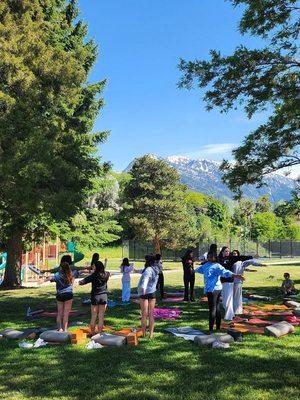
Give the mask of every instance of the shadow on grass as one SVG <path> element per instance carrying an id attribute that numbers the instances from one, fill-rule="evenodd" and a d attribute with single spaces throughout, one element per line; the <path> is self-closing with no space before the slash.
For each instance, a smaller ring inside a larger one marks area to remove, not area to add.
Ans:
<path id="1" fill-rule="evenodd" d="M 207 306 L 198 303 L 190 304 L 163 304 L 164 307 L 181 307 L 183 311 L 182 318 L 175 322 L 159 321 L 156 325 L 157 335 L 155 340 L 142 339 L 138 347 L 105 348 L 91 351 L 79 346 L 60 346 L 31 350 L 20 350 L 15 341 L 0 341 L 0 368 L 1 392 L 7 394 L 7 398 L 27 399 L 36 397 L 42 399 L 63 398 L 67 399 L 142 400 L 193 400 L 212 399 L 228 400 L 240 398 L 250 400 L 256 399 L 279 400 L 285 397 L 293 400 L 298 398 L 299 344 L 299 335 L 289 336 L 280 340 L 256 335 L 247 336 L 244 342 L 234 345 L 227 351 L 217 350 L 197 346 L 162 331 L 168 325 L 190 325 L 200 329 L 206 329 L 207 321 Z M 35 291 L 28 292 L 28 296 L 13 298 L 0 296 L 1 318 L 1 325 L 20 322 L 29 301 L 33 308 L 55 308 L 55 300 L 52 289 L 48 292 L 38 293 L 38 297 L 34 297 Z M 117 327 L 137 325 L 139 316 L 139 305 L 133 304 L 127 307 L 117 307 L 107 310 L 106 323 Z M 77 295 L 74 302 L 74 309 L 87 309 L 87 316 L 83 319 L 86 323 L 89 318 L 89 307 L 83 308 L 80 304 L 80 299 Z M 272 288 L 256 288 L 255 293 L 272 296 Z M 23 326 L 39 325 L 41 320 L 32 323 L 22 322 Z M 120 291 L 112 291 L 112 298 L 118 296 Z M 85 297 L 84 292 L 79 297 Z"/>

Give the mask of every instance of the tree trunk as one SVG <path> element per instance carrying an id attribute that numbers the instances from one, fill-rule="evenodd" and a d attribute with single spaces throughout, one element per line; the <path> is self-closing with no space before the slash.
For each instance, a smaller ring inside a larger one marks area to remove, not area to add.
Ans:
<path id="1" fill-rule="evenodd" d="M 7 243 L 7 260 L 5 272 L 4 279 L 1 286 L 7 288 L 15 288 L 21 286 L 21 276 L 22 254 L 22 232 L 16 230 L 11 236 Z"/>
<path id="2" fill-rule="evenodd" d="M 161 254 L 161 248 L 159 239 L 156 235 L 154 239 L 154 243 L 155 253 L 157 254 Z"/>

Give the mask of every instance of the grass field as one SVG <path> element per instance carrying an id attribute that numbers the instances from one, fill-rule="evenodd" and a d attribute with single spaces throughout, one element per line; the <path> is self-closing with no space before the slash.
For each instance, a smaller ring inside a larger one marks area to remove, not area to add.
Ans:
<path id="1" fill-rule="evenodd" d="M 297 328 L 295 335 L 290 335 L 278 340 L 264 336 L 256 335 L 246 335 L 243 342 L 232 345 L 230 349 L 225 351 L 199 347 L 163 332 L 163 328 L 171 324 L 163 321 L 156 324 L 156 335 L 154 340 L 142 339 L 138 347 L 106 348 L 98 350 L 87 350 L 82 346 L 73 346 L 69 345 L 31 350 L 20 350 L 15 341 L 0 340 L 0 399 L 23 400 L 27 399 L 44 400 L 56 399 L 143 400 L 214 400 L 245 400 L 300 400 L 299 379 L 300 328 Z M 37 289 L 24 289 L 16 291 L 0 291 L 0 329 L 11 327 L 17 328 L 39 326 L 53 326 L 54 320 L 38 320 L 34 323 L 24 322 L 25 309 L 30 305 L 34 309 L 40 308 L 55 309 L 55 286 L 45 286 Z M 264 294 L 276 297 L 283 273 L 288 270 L 298 286 L 300 285 L 300 266 L 278 266 L 259 269 L 258 273 L 248 273 L 244 287 L 258 294 Z M 139 325 L 139 309 L 137 303 L 126 307 L 116 307 L 107 311 L 105 324 L 120 328 L 126 326 L 134 327 Z M 208 309 L 198 303 L 180 305 L 183 310 L 182 318 L 174 324 L 183 326 L 190 325 L 201 330 L 207 330 Z M 170 270 L 165 272 L 165 280 L 168 289 L 182 289 L 182 273 L 177 271 L 178 265 L 170 265 Z M 81 298 L 89 294 L 89 286 L 75 288 L 74 308 L 81 309 Z M 111 298 L 116 299 L 120 297 L 120 277 L 113 277 L 110 282 Z M 202 294 L 202 276 L 196 276 L 197 296 Z M 88 313 L 81 321 L 89 322 L 89 308 L 84 308 Z M 132 287 L 136 286 L 138 276 L 134 275 L 132 281 Z"/>

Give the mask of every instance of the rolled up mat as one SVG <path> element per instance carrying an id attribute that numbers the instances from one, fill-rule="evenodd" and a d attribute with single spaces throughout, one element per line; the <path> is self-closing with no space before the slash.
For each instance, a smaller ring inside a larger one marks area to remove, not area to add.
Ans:
<path id="1" fill-rule="evenodd" d="M 198 335 L 200 336 L 195 336 L 194 341 L 195 344 L 202 346 L 206 346 L 211 345 L 214 341 L 215 343 L 216 339 L 214 335 Z"/>
<path id="2" fill-rule="evenodd" d="M 213 335 L 216 339 L 217 340 L 220 342 L 226 343 L 230 343 L 234 342 L 234 340 L 232 336 L 227 333 L 223 333 L 219 332 L 218 333 L 214 333 Z"/>
<path id="3" fill-rule="evenodd" d="M 293 308 L 300 308 L 300 304 L 299 302 L 288 300 L 290 301 L 286 301 L 284 304 L 288 307 Z"/>
<path id="4" fill-rule="evenodd" d="M 22 331 L 14 329 L 8 328 L 0 332 L 0 334 L 4 337 L 8 339 L 13 339 L 15 340 L 20 339 L 24 339 L 30 337 L 30 338 L 34 338 L 36 333 L 36 330 L 34 329 L 26 329 Z"/>
<path id="5" fill-rule="evenodd" d="M 43 341 L 48 342 L 65 343 L 70 342 L 71 338 L 71 333 L 67 332 L 61 332 L 54 330 L 49 330 L 44 332 L 40 335 L 40 339 L 45 340 Z"/>
<path id="6" fill-rule="evenodd" d="M 300 317 L 300 308 L 295 308 L 292 313 L 293 313 L 294 316 L 299 317 Z"/>
<path id="7" fill-rule="evenodd" d="M 92 337 L 91 339 L 95 341 L 95 342 L 105 346 L 115 346 L 119 347 L 125 345 L 126 343 L 126 337 L 122 336 L 115 335 L 111 334 L 104 334 L 100 333 L 102 334 L 97 334 Z"/>
<path id="8" fill-rule="evenodd" d="M 280 322 L 279 322 L 270 326 L 265 327 L 265 334 L 269 336 L 272 336 L 278 338 L 284 335 L 291 333 L 293 333 L 295 330 L 294 326 L 289 323 L 286 321 L 282 321 Z"/>
<path id="9" fill-rule="evenodd" d="M 209 335 L 203 335 L 195 336 L 194 340 L 194 344 L 195 343 L 199 345 L 209 345 L 213 343 L 215 341 L 217 341 L 225 343 L 230 343 L 234 342 L 234 338 L 230 335 L 226 333 L 223 333 L 219 332 L 221 333 L 216 333 Z"/>

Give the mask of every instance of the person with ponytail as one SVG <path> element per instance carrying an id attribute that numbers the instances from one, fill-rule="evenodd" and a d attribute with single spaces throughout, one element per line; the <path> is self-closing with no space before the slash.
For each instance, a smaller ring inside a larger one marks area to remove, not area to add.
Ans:
<path id="1" fill-rule="evenodd" d="M 100 261 L 96 261 L 93 267 L 93 271 L 90 275 L 79 281 L 79 285 L 83 285 L 91 283 L 92 287 L 91 292 L 91 315 L 90 328 L 92 336 L 96 332 L 101 332 L 103 328 L 104 324 L 104 316 L 107 306 L 108 298 L 108 294 L 107 283 L 110 277 L 110 273 L 105 271 L 105 265 Z M 98 327 L 96 323 L 98 317 Z"/>
<path id="2" fill-rule="evenodd" d="M 67 331 L 69 314 L 71 310 L 72 306 L 73 298 L 73 292 L 74 276 L 71 270 L 69 263 L 63 261 L 60 265 L 59 272 L 56 273 L 51 277 L 47 279 L 51 282 L 55 282 L 56 284 L 57 315 L 57 325 L 58 331 Z"/>

